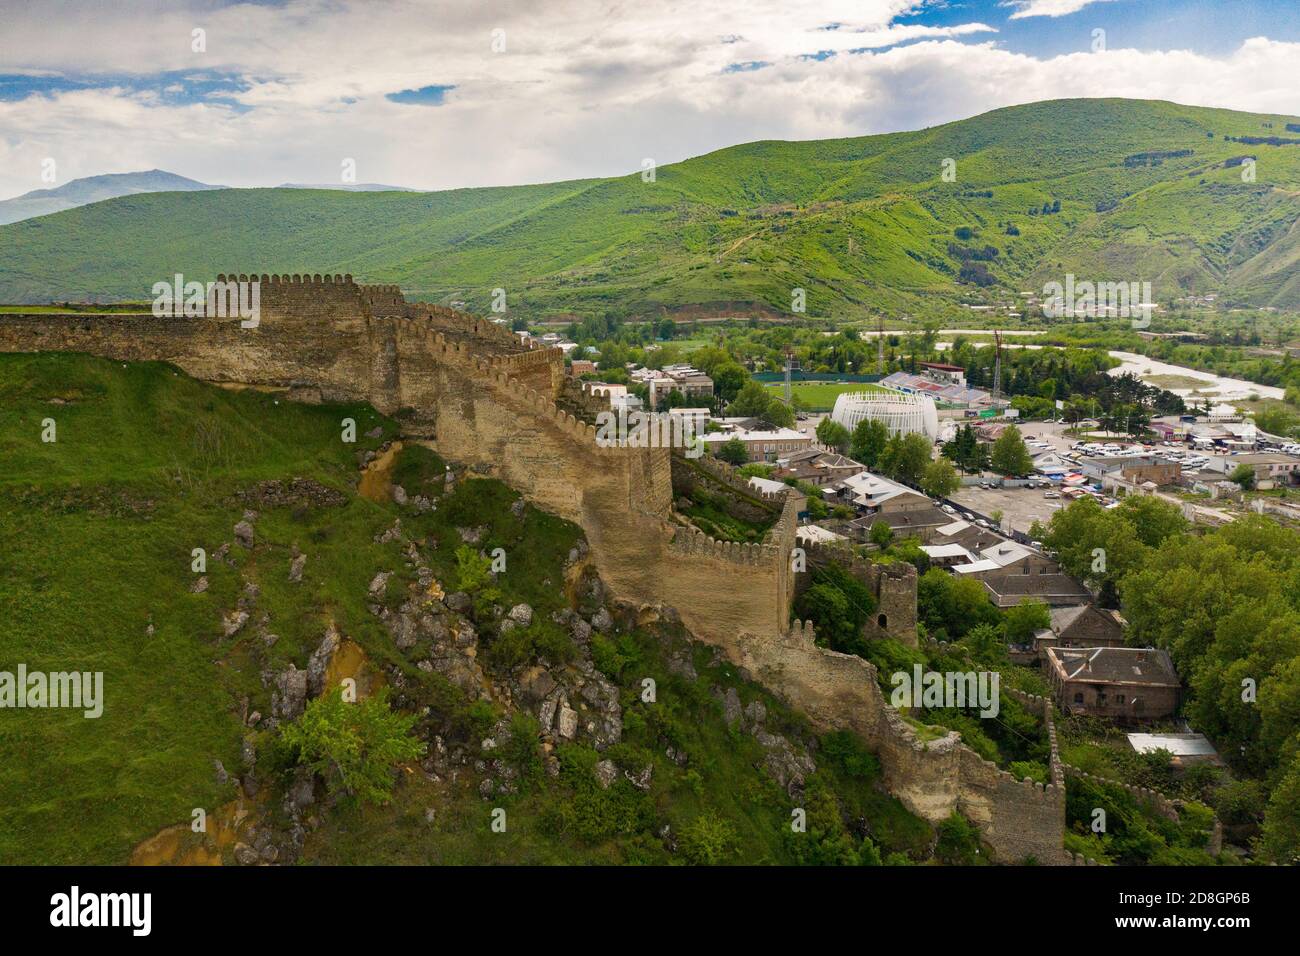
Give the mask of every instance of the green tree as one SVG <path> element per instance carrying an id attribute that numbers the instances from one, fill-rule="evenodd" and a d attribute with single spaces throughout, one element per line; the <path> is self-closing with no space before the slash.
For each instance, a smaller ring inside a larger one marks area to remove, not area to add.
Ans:
<path id="1" fill-rule="evenodd" d="M 955 469 L 949 460 L 941 457 L 927 464 L 922 472 L 920 484 L 927 495 L 936 498 L 946 498 L 956 491 L 960 486 L 960 479 Z"/>
<path id="2" fill-rule="evenodd" d="M 883 521 L 877 521 L 871 525 L 870 532 L 870 541 L 883 549 L 888 547 L 894 536 L 893 530 L 889 524 Z"/>
<path id="3" fill-rule="evenodd" d="M 1293 865 L 1300 861 L 1300 756 L 1296 756 L 1273 792 L 1266 811 L 1261 843 L 1267 857 L 1273 862 Z"/>
<path id="4" fill-rule="evenodd" d="M 706 370 L 713 380 L 716 393 L 720 396 L 723 402 L 730 402 L 735 399 L 743 387 L 750 379 L 749 374 L 745 368 L 734 361 L 729 360 L 710 371 Z"/>
<path id="5" fill-rule="evenodd" d="M 884 423 L 875 419 L 868 419 L 861 422 L 854 428 L 851 440 L 850 457 L 861 463 L 869 469 L 874 469 L 878 467 L 889 438 L 888 430 Z"/>
<path id="6" fill-rule="evenodd" d="M 725 862 L 734 855 L 737 839 L 734 829 L 728 821 L 709 810 L 698 815 L 682 828 L 679 843 L 680 850 L 687 861 L 694 865 L 717 865 Z"/>
<path id="7" fill-rule="evenodd" d="M 1256 476 L 1255 469 L 1249 464 L 1244 463 L 1237 465 L 1230 476 L 1230 480 L 1237 484 L 1244 490 L 1252 490 L 1255 486 Z"/>
<path id="8" fill-rule="evenodd" d="M 943 446 L 941 454 L 955 463 L 965 473 L 977 473 L 983 471 L 988 462 L 988 453 L 984 445 L 979 442 L 971 425 L 965 423 L 957 432 L 954 438 Z"/>
<path id="9" fill-rule="evenodd" d="M 829 417 L 825 417 L 818 425 L 816 429 L 816 437 L 820 443 L 841 453 L 846 452 L 852 439 L 846 428 Z"/>
<path id="10" fill-rule="evenodd" d="M 344 702 L 341 687 L 309 703 L 301 717 L 280 727 L 281 742 L 293 755 L 296 763 L 308 767 L 323 778 L 331 793 L 342 793 L 366 803 L 387 803 L 394 785 L 392 769 L 396 764 L 418 758 L 425 752 L 425 743 L 408 735 L 419 717 L 394 712 L 389 707 L 386 689 L 373 696 L 354 703 Z"/>
<path id="11" fill-rule="evenodd" d="M 902 436 L 894 436 L 888 441 L 880 463 L 881 469 L 894 479 L 914 484 L 918 483 L 926 466 L 931 460 L 931 443 L 922 433 L 910 433 Z"/>
<path id="12" fill-rule="evenodd" d="M 1035 632 L 1050 627 L 1051 621 L 1048 606 L 1043 602 L 1025 598 L 1018 604 L 1005 610 L 1003 617 L 1003 632 L 1007 643 L 1022 645 L 1030 643 Z"/>
<path id="13" fill-rule="evenodd" d="M 763 420 L 773 426 L 778 427 L 790 428 L 794 426 L 795 420 L 794 410 L 773 396 L 762 416 Z"/>
<path id="14" fill-rule="evenodd" d="M 1183 534 L 1188 530 L 1188 523 L 1178 506 L 1152 495 L 1130 495 L 1125 497 L 1117 510 L 1132 524 L 1140 541 L 1149 547 L 1157 547 L 1170 537 Z"/>
<path id="15" fill-rule="evenodd" d="M 1106 510 L 1091 496 L 1084 496 L 1054 514 L 1046 527 L 1035 522 L 1031 534 L 1049 549 L 1057 552 L 1057 559 L 1066 572 L 1101 589 L 1106 606 L 1116 606 L 1115 588 L 1125 574 L 1141 565 L 1149 557 L 1149 550 L 1141 541 L 1133 524 L 1120 509 Z"/>
<path id="16" fill-rule="evenodd" d="M 815 581 L 795 603 L 795 618 L 813 622 L 818 642 L 834 650 L 866 657 L 866 642 L 862 635 L 863 629 L 876 607 L 875 598 L 871 591 L 837 563 L 832 563 L 815 572 Z"/>
<path id="17" fill-rule="evenodd" d="M 738 467 L 745 464 L 749 461 L 748 449 L 745 443 L 738 438 L 734 437 L 721 444 L 716 455 L 722 460 Z"/>
<path id="18" fill-rule="evenodd" d="M 727 414 L 732 417 L 760 417 L 764 416 L 771 401 L 770 391 L 759 382 L 749 378 L 727 408 Z"/>
<path id="19" fill-rule="evenodd" d="M 999 474 L 1018 477 L 1026 475 L 1033 469 L 1032 460 L 1019 430 L 1015 425 L 1007 425 L 993 444 L 990 455 L 990 463 L 992 470 Z"/>

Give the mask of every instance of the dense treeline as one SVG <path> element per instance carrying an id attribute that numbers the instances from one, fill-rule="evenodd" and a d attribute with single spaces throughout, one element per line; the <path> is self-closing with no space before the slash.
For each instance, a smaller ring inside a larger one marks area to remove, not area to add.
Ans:
<path id="1" fill-rule="evenodd" d="M 1129 623 L 1128 640 L 1135 645 L 1168 649 L 1188 690 L 1183 709 L 1195 728 L 1209 736 L 1233 773 L 1214 790 L 1213 803 L 1226 824 L 1257 826 L 1256 851 L 1264 859 L 1284 863 L 1300 860 L 1300 532 L 1262 516 L 1247 516 L 1215 530 L 1192 534 L 1176 506 L 1148 496 L 1126 498 L 1119 508 L 1108 511 L 1087 497 L 1058 512 L 1047 527 L 1036 526 L 1032 532 L 1058 555 L 1062 568 L 1101 589 L 1103 602 L 1120 607 Z"/>

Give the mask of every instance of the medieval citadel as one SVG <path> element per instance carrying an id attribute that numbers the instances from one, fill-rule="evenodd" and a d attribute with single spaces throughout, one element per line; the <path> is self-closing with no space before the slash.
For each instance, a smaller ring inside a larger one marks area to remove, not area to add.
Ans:
<path id="1" fill-rule="evenodd" d="M 530 347 L 498 324 L 432 304 L 407 302 L 397 286 L 357 284 L 350 275 L 232 275 L 218 280 L 260 281 L 262 318 L 256 328 L 241 328 L 239 319 L 23 313 L 0 318 L 0 352 L 76 351 L 124 361 L 166 361 L 200 380 L 276 389 L 296 401 L 364 401 L 401 421 L 409 434 L 433 440 L 442 456 L 499 476 L 538 506 L 582 526 L 587 536 L 593 562 L 615 597 L 641 608 L 645 616 L 676 614 L 696 638 L 721 648 L 730 660 L 800 711 L 819 729 L 851 729 L 878 753 L 888 788 L 912 811 L 936 823 L 957 810 L 974 822 L 1000 861 L 1080 864 L 1062 849 L 1066 793 L 1049 703 L 1037 698 L 1025 701 L 1043 712 L 1051 745 L 1051 778 L 1046 785 L 1017 780 L 968 749 L 954 732 L 926 740 L 883 698 L 870 662 L 815 646 L 812 626 L 790 621 L 794 599 L 811 577 L 793 563 L 801 495 L 758 496 L 726 466 L 709 457 L 692 463 L 674 449 L 598 445 L 591 401 L 567 387 L 561 350 Z M 730 487 L 776 518 L 762 544 L 742 545 L 712 540 L 673 512 L 674 490 L 702 481 Z M 916 575 L 910 565 L 883 565 L 835 554 L 878 598 L 874 632 L 916 643 Z M 832 555 L 811 546 L 806 563 L 813 568 Z"/>

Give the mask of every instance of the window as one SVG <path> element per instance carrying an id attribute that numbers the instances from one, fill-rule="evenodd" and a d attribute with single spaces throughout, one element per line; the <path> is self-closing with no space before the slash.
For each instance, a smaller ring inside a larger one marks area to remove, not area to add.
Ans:
<path id="1" fill-rule="evenodd" d="M 1125 702 L 1125 697 L 1121 694 L 1117 694 L 1115 698 L 1115 703 L 1118 705 L 1123 705 Z"/>
<path id="2" fill-rule="evenodd" d="M 1074 704 L 1084 704 L 1084 696 L 1082 692 L 1077 692 L 1074 696 Z"/>

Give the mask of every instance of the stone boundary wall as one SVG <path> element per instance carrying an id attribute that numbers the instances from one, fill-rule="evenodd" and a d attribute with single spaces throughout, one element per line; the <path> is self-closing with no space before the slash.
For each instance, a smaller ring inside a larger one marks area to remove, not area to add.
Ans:
<path id="1" fill-rule="evenodd" d="M 886 788 L 912 812 L 936 824 L 958 811 L 971 820 L 1002 862 L 1020 862 L 1031 857 L 1044 864 L 1063 865 L 1073 862 L 1063 849 L 1064 791 L 1060 786 L 1021 781 L 975 754 L 953 730 L 929 739 L 888 704 L 878 684 L 876 668 L 865 659 L 816 647 L 814 625 L 803 621 L 774 636 L 745 633 L 722 643 L 729 656 L 760 682 L 801 711 L 818 730 L 853 730 L 864 738 L 880 758 Z"/>
<path id="2" fill-rule="evenodd" d="M 1161 816 L 1176 823 L 1180 818 L 1176 803 L 1158 791 L 1148 788 L 1136 786 L 1091 774 L 1071 765 L 1065 764 L 1064 771 L 1066 776 L 1095 782 L 1099 784 L 1118 787 L 1126 791 Z"/>
<path id="3" fill-rule="evenodd" d="M 125 360 L 168 360 L 200 379 L 283 386 L 322 398 L 368 401 L 387 414 L 406 407 L 416 410 L 415 424 L 430 426 L 442 454 L 498 475 L 541 506 L 585 528 L 595 564 L 615 598 L 675 608 L 692 634 L 716 646 L 821 728 L 858 731 L 879 754 L 887 787 L 914 812 L 936 823 L 957 810 L 973 821 L 1000 860 L 1014 862 L 1031 856 L 1044 863 L 1069 863 L 1061 847 L 1064 811 L 1062 788 L 1017 781 L 967 748 L 954 731 L 926 741 L 884 699 L 869 661 L 816 647 L 811 626 L 788 624 L 797 581 L 790 562 L 803 495 L 786 492 L 781 515 L 760 546 L 727 545 L 690 532 L 672 521 L 671 452 L 665 448 L 599 447 L 592 427 L 556 405 L 564 372 L 558 349 L 524 349 L 513 334 L 493 323 L 425 303 L 405 304 L 400 316 L 374 316 L 371 307 L 393 293 L 385 287 L 360 288 L 347 277 L 265 276 L 264 320 L 258 330 L 239 330 L 237 321 L 137 318 L 0 316 L 0 350 L 26 352 L 50 349 L 82 351 Z"/>
<path id="4" fill-rule="evenodd" d="M 865 631 L 867 637 L 891 638 L 911 647 L 918 647 L 916 627 L 918 617 L 917 602 L 918 575 L 914 566 L 904 562 L 890 564 L 871 561 L 861 556 L 853 545 L 848 541 L 841 543 L 824 543 L 810 542 L 802 545 L 807 559 L 808 572 L 799 575 L 796 585 L 796 594 L 801 593 L 813 583 L 813 569 L 831 562 L 839 563 L 854 577 L 868 587 L 876 599 L 877 607 Z"/>
<path id="5" fill-rule="evenodd" d="M 740 475 L 738 469 L 710 454 L 706 453 L 700 457 L 692 460 L 692 464 L 707 472 L 720 483 L 748 496 L 770 502 L 779 502 L 792 491 L 798 491 L 790 486 L 788 491 L 765 492 L 750 484 L 748 479 Z"/>

